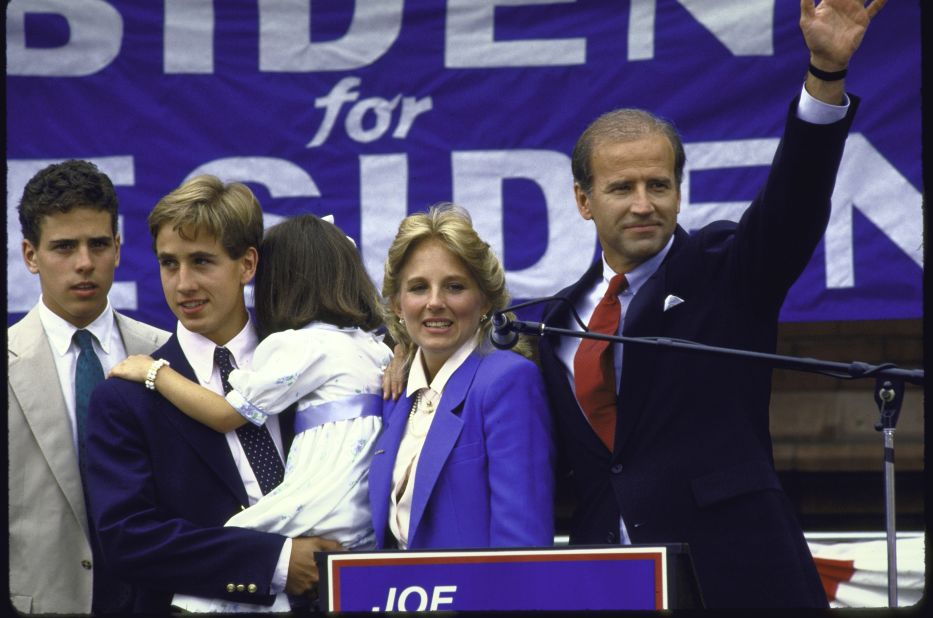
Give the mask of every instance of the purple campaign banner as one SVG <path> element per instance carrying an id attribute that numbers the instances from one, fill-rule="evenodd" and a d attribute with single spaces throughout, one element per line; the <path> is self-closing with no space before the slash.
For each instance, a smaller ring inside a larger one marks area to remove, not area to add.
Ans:
<path id="1" fill-rule="evenodd" d="M 567 610 L 668 609 L 667 554 L 665 547 L 640 547 L 579 550 L 523 550 L 349 554 L 329 555 L 326 572 L 327 610 L 333 612 Z"/>
<path id="2" fill-rule="evenodd" d="M 338 225 L 357 241 L 369 274 L 380 284 L 384 258 L 401 218 L 438 201 L 453 200 L 469 209 L 479 231 L 504 261 L 510 291 L 516 300 L 549 295 L 575 281 L 599 253 L 594 227 L 576 213 L 568 158 L 579 132 L 599 114 L 620 106 L 645 107 L 673 120 L 683 135 L 687 156 L 679 222 L 691 230 L 717 219 L 738 219 L 762 182 L 780 137 L 788 103 L 800 91 L 809 57 L 798 28 L 799 3 L 773 0 L 286 0 L 11 0 L 6 7 L 8 324 L 20 318 L 39 298 L 38 278 L 24 268 L 16 208 L 26 181 L 46 164 L 68 158 L 92 159 L 113 178 L 121 201 L 121 260 L 110 296 L 114 308 L 167 329 L 175 323 L 165 304 L 145 219 L 158 199 L 194 174 L 208 173 L 248 183 L 260 199 L 269 225 L 299 213 L 333 214 Z M 849 69 L 847 89 L 863 98 L 841 163 L 827 236 L 783 305 L 783 321 L 916 318 L 922 315 L 922 220 L 920 137 L 920 2 L 893 0 L 877 15 Z"/>

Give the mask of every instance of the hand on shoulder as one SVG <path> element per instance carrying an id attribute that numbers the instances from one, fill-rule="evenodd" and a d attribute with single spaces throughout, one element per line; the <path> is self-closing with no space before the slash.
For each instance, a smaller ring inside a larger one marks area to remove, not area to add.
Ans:
<path id="1" fill-rule="evenodd" d="M 141 383 L 145 381 L 150 367 L 154 361 L 153 357 L 146 355 L 131 355 L 121 361 L 111 369 L 107 376 L 109 378 L 115 377 Z"/>

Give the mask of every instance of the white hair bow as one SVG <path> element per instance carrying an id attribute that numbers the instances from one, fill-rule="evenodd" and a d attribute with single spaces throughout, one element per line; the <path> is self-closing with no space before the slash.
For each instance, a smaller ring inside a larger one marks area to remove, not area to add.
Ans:
<path id="1" fill-rule="evenodd" d="M 325 216 L 320 217 L 321 219 L 330 223 L 336 227 L 340 228 L 336 225 L 333 213 Z M 347 235 L 344 236 L 352 243 L 354 247 L 358 247 L 354 239 Z"/>

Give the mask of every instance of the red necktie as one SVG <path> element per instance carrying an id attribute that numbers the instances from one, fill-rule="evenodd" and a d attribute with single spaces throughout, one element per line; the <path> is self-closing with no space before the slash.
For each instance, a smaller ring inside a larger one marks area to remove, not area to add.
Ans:
<path id="1" fill-rule="evenodd" d="M 616 420 L 616 404 L 617 400 L 612 349 L 608 341 L 589 339 L 582 339 L 574 359 L 574 380 L 576 397 L 588 421 L 598 436 L 611 452 L 613 448 Z M 618 330 L 621 310 L 617 295 L 628 286 L 624 275 L 616 274 L 610 281 L 607 291 L 596 307 L 589 321 L 588 328 L 592 332 L 616 336 Z"/>

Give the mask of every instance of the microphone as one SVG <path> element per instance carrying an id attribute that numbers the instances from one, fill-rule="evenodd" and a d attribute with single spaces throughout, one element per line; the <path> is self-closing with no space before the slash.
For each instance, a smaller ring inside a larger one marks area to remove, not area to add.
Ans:
<path id="1" fill-rule="evenodd" d="M 494 312 L 491 320 L 492 330 L 490 334 L 490 341 L 495 348 L 502 350 L 508 350 L 514 347 L 517 343 L 519 336 L 517 331 L 513 328 L 512 321 L 505 315 L 501 312 Z"/>
<path id="2" fill-rule="evenodd" d="M 583 331 L 588 329 L 582 321 L 570 301 L 562 296 L 553 296 L 533 299 L 514 305 L 493 313 L 491 321 L 492 331 L 490 335 L 491 344 L 498 349 L 507 350 L 513 348 L 517 343 L 521 332 L 539 335 L 543 333 L 543 324 L 538 324 L 511 320 L 505 313 L 517 309 L 549 302 L 558 301 L 568 304 L 570 312 Z"/>

